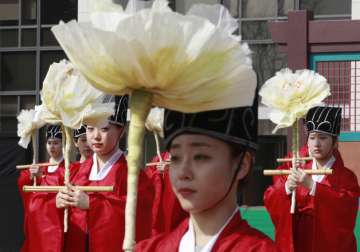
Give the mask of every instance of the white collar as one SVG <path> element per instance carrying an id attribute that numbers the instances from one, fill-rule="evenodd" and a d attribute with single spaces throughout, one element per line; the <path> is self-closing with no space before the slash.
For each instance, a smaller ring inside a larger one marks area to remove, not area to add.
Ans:
<path id="1" fill-rule="evenodd" d="M 58 169 L 59 165 L 64 159 L 62 156 L 59 160 L 57 160 L 50 158 L 49 162 L 52 163 L 58 163 L 58 165 L 50 166 L 47 167 L 47 171 L 50 173 L 53 173 Z"/>
<path id="2" fill-rule="evenodd" d="M 190 217 L 189 222 L 189 226 L 188 230 L 183 236 L 180 242 L 179 248 L 179 252 L 193 252 L 197 251 L 206 252 L 210 252 L 212 249 L 219 236 L 235 215 L 236 213 L 240 214 L 239 209 L 238 205 L 235 210 L 216 234 L 212 236 L 212 237 L 205 246 L 200 249 L 202 250 L 195 250 L 196 245 L 195 244 L 195 235 L 193 225 Z"/>
<path id="3" fill-rule="evenodd" d="M 331 169 L 336 160 L 337 159 L 333 156 L 331 156 L 331 157 L 326 163 L 323 167 L 323 169 Z M 321 182 L 325 176 L 326 175 L 312 175 L 312 179 L 317 182 Z M 317 170 L 318 168 L 317 162 L 315 158 L 313 158 L 312 167 L 313 170 Z"/>
<path id="4" fill-rule="evenodd" d="M 94 181 L 98 181 L 104 179 L 110 171 L 115 162 L 119 160 L 119 159 L 123 153 L 119 148 L 106 162 L 99 172 L 98 171 L 98 167 L 97 156 L 95 152 L 93 155 L 93 163 L 91 169 L 90 175 L 89 176 L 89 180 Z"/>

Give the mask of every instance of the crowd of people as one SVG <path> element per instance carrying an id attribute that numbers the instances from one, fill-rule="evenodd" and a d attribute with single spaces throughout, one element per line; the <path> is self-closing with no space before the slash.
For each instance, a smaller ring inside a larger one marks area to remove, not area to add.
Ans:
<path id="1" fill-rule="evenodd" d="M 142 169 L 138 186 L 139 194 L 136 219 L 136 251 L 347 251 L 357 251 L 354 230 L 358 206 L 359 188 L 356 177 L 345 165 L 337 148 L 341 117 L 340 109 L 328 107 L 315 107 L 309 111 L 305 121 L 308 136 L 306 145 L 301 150 L 301 156 L 311 155 L 314 159 L 305 163 L 299 162 L 294 170 L 288 162 L 277 169 L 291 169 L 290 176 L 278 176 L 274 178 L 274 184 L 267 189 L 264 195 L 264 201 L 275 227 L 275 242 L 259 231 L 251 227 L 242 219 L 236 199 L 238 193 L 249 176 L 256 151 L 257 129 L 257 116 L 255 107 L 240 107 L 189 114 L 166 110 L 164 126 L 166 152 L 162 153 L 162 159 L 171 161 L 165 170 L 160 170 L 156 164 Z M 24 193 L 21 189 L 23 185 L 32 185 L 35 179 L 38 185 L 64 185 L 64 163 L 62 149 L 62 132 L 59 126 L 47 126 L 46 147 L 50 162 L 58 165 L 43 167 L 34 166 L 21 172 L 18 181 L 24 207 L 24 226 L 25 238 L 22 251 L 122 251 L 127 181 L 127 165 L 125 152 L 119 148 L 119 141 L 124 135 L 127 119 L 128 97 L 116 97 L 116 108 L 106 125 L 87 125 L 74 132 L 73 139 L 80 155 L 79 160 L 70 165 L 70 184 L 57 193 L 43 192 Z M 91 186 L 111 185 L 115 188 L 112 192 L 83 192 L 75 186 Z M 304 169 L 333 169 L 332 176 L 306 175 Z M 291 194 L 296 189 L 296 214 L 289 214 Z M 69 227 L 67 233 L 63 232 L 64 227 L 63 216 L 65 208 L 69 209 Z M 153 161 L 160 161 L 157 156 Z"/>

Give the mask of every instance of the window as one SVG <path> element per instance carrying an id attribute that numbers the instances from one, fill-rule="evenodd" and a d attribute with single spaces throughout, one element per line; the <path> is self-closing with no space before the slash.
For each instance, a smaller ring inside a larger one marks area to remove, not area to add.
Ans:
<path id="1" fill-rule="evenodd" d="M 311 64 L 311 68 L 323 75 L 327 79 L 330 86 L 331 95 L 325 100 L 325 103 L 332 106 L 342 108 L 342 121 L 340 139 L 342 141 L 360 141 L 360 104 L 359 100 L 360 94 L 360 54 L 354 53 L 343 54 L 337 53 L 333 53 L 331 54 L 315 54 L 310 56 Z"/>
<path id="2" fill-rule="evenodd" d="M 0 3 L 0 26 L 7 26 L 18 25 L 19 21 L 19 12 L 18 14 L 19 6 L 19 0 L 2 0 Z"/>
<path id="3" fill-rule="evenodd" d="M 59 1 L 43 0 L 0 0 L 0 114 L 0 133 L 1 137 L 16 136 L 16 127 L 17 123 L 16 116 L 22 109 L 30 109 L 40 102 L 40 91 L 42 87 L 42 83 L 50 64 L 66 57 L 64 53 L 51 32 L 51 28 L 54 24 L 58 24 L 60 20 L 68 21 L 77 18 L 77 12 L 78 0 L 63 0 Z M 40 152 L 44 151 L 40 146 Z"/>
<path id="4" fill-rule="evenodd" d="M 344 15 L 346 14 L 350 15 L 351 13 L 351 0 L 344 0 L 340 1 L 336 0 L 301 0 L 300 3 L 300 9 L 307 9 L 312 11 L 316 15 Z"/>
<path id="5" fill-rule="evenodd" d="M 0 54 L 1 77 L 0 78 L 0 91 L 10 91 L 31 90 L 35 90 L 36 80 L 36 59 L 35 52 L 5 52 Z"/>

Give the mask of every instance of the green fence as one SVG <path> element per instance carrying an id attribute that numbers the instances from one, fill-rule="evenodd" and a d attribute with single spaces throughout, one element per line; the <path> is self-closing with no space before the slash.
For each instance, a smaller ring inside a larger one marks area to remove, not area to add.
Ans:
<path id="1" fill-rule="evenodd" d="M 253 207 L 245 208 L 241 208 L 242 217 L 247 220 L 250 225 L 255 228 L 261 231 L 273 239 L 274 239 L 274 228 L 269 215 L 265 208 L 263 207 Z M 355 234 L 357 240 L 358 248 L 358 250 L 356 251 L 360 252 L 360 211 L 358 211 L 357 222 L 356 221 Z"/>

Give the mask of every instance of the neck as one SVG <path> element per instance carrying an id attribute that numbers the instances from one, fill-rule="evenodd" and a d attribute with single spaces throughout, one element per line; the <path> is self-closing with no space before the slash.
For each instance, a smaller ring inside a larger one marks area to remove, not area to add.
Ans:
<path id="1" fill-rule="evenodd" d="M 232 195 L 231 192 L 225 200 L 221 203 L 210 209 L 197 213 L 190 213 L 190 217 L 194 228 L 195 236 L 195 241 L 196 245 L 201 246 L 205 246 L 210 239 L 216 234 L 217 234 L 222 227 L 233 213 L 237 206 L 235 196 L 231 197 L 228 197 Z"/>
<path id="2" fill-rule="evenodd" d="M 64 158 L 61 156 L 59 157 L 50 157 L 50 160 L 48 161 L 58 163 Z"/>
<path id="3" fill-rule="evenodd" d="M 329 157 L 322 159 L 317 159 L 316 161 L 319 169 L 323 168 L 331 158 L 333 155 L 331 155 L 333 154 L 329 155 Z"/>
<path id="4" fill-rule="evenodd" d="M 87 157 L 83 155 L 81 155 L 79 162 L 82 163 L 87 159 Z"/>
<path id="5" fill-rule="evenodd" d="M 115 147 L 117 148 L 115 148 L 111 151 L 109 153 L 103 154 L 98 155 L 100 154 L 98 154 L 96 155 L 98 164 L 98 170 L 100 170 L 104 165 L 115 153 L 119 148 Z"/>

